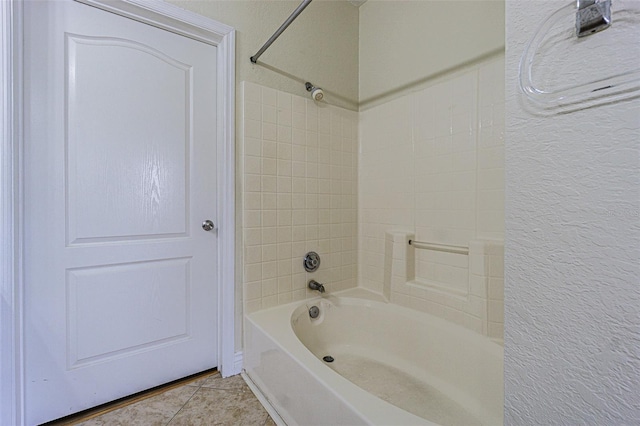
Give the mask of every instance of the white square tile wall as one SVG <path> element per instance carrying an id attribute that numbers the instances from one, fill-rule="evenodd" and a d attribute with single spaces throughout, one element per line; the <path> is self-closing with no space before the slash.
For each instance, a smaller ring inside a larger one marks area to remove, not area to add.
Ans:
<path id="1" fill-rule="evenodd" d="M 312 278 L 325 284 L 328 292 L 356 286 L 357 236 L 357 139 L 358 117 L 357 113 L 247 82 L 243 82 L 243 174 L 243 286 L 244 312 L 249 313 L 262 309 L 318 295 L 307 289 L 307 281 Z M 302 259 L 307 251 L 317 251 L 322 259 L 320 270 L 308 274 L 302 267 Z"/>
<path id="2" fill-rule="evenodd" d="M 445 244 L 467 246 L 475 239 L 501 241 L 504 237 L 504 57 L 497 57 L 437 79 L 418 91 L 360 113 L 359 206 L 359 284 L 378 292 L 385 292 L 385 250 L 385 233 L 398 231 L 414 234 L 417 240 Z M 487 323 L 496 338 L 502 324 L 497 318 L 501 312 L 501 275 L 496 271 L 492 283 L 492 301 L 488 301 L 486 290 L 483 295 L 486 307 L 470 319 L 468 306 L 433 292 L 426 292 L 417 287 L 412 292 L 397 293 L 398 286 L 391 286 L 392 299 L 414 308 L 431 311 L 488 334 Z M 425 250 L 415 250 L 415 280 L 425 283 L 425 288 L 440 288 L 469 302 L 471 298 L 470 256 Z M 479 320 L 485 322 L 484 329 L 480 330 Z"/>
<path id="3" fill-rule="evenodd" d="M 485 262 L 488 267 L 485 275 L 487 280 L 488 314 L 488 328 L 487 333 L 489 337 L 497 339 L 503 339 L 504 333 L 504 244 L 493 244 L 485 247 Z"/>
<path id="4" fill-rule="evenodd" d="M 490 62 L 479 68 L 479 74 L 478 149 L 477 165 L 478 169 L 477 179 L 477 237 L 504 240 L 504 148 L 505 114 L 504 71 L 504 60 Z"/>

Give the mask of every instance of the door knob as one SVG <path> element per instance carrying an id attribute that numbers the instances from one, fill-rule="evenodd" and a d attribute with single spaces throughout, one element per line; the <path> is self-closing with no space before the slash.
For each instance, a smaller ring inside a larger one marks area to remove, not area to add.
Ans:
<path id="1" fill-rule="evenodd" d="M 202 228 L 206 231 L 210 231 L 214 229 L 215 227 L 214 223 L 210 220 L 205 220 L 202 224 Z"/>

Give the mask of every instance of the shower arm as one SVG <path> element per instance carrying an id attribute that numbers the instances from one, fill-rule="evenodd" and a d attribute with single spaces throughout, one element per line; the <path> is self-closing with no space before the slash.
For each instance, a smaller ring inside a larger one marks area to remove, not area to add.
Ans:
<path id="1" fill-rule="evenodd" d="M 250 57 L 250 61 L 255 64 L 258 60 L 258 59 L 271 45 L 287 28 L 297 17 L 309 4 L 313 0 L 303 0 L 301 4 L 297 7 L 289 17 L 278 29 L 265 43 L 262 47 L 254 56 Z"/>

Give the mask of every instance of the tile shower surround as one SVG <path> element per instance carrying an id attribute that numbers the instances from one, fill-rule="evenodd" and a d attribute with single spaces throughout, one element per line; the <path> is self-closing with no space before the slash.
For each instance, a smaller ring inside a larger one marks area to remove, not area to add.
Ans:
<path id="1" fill-rule="evenodd" d="M 315 296 L 318 294 L 307 289 L 307 281 L 312 278 L 324 284 L 329 292 L 356 286 L 357 208 L 357 137 L 358 117 L 357 113 L 244 81 L 243 86 L 243 225 L 243 296 L 245 313 Z M 303 269 L 302 260 L 307 251 L 317 251 L 321 257 L 320 270 L 309 274 Z"/>
<path id="2" fill-rule="evenodd" d="M 504 118 L 503 57 L 496 57 L 440 78 L 422 89 L 359 113 L 349 111 L 247 82 L 243 83 L 243 199 L 244 253 L 243 298 L 246 313 L 317 295 L 305 288 L 311 277 L 326 284 L 329 292 L 359 285 L 387 295 L 393 302 L 440 316 L 492 337 L 502 338 L 504 203 Z M 415 249 L 414 283 L 400 282 L 403 270 L 385 249 L 398 245 L 396 232 L 414 235 L 417 240 L 475 247 L 469 257 Z M 305 273 L 301 259 L 308 250 L 320 252 L 323 266 L 315 273 Z M 356 260 L 361 268 L 356 282 Z M 358 119 L 360 135 L 360 154 L 358 150 Z"/>
<path id="3" fill-rule="evenodd" d="M 359 285 L 381 293 L 387 291 L 392 302 L 437 315 L 493 337 L 502 338 L 503 284 L 504 190 L 504 59 L 501 55 L 446 75 L 411 93 L 360 113 L 359 200 Z M 469 256 L 415 248 L 411 274 L 396 263 L 403 262 L 400 241 L 406 245 L 406 234 L 419 241 L 472 247 Z"/>
<path id="4" fill-rule="evenodd" d="M 418 276 L 415 264 L 419 250 L 407 242 L 415 238 L 415 234 L 404 232 L 387 232 L 385 246 L 385 277 L 383 287 L 383 294 L 394 303 L 438 316 L 482 334 L 498 340 L 503 340 L 504 246 L 501 241 L 481 240 L 470 240 L 469 245 L 468 263 L 469 267 L 469 277 L 461 288 L 453 292 L 441 283 L 430 282 Z"/>

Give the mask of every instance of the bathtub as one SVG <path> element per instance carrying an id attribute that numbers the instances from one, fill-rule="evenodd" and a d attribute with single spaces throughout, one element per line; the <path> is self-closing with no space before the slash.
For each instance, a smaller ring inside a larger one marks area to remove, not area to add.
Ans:
<path id="1" fill-rule="evenodd" d="M 439 318 L 378 300 L 379 296 L 360 288 L 248 314 L 245 323 L 245 375 L 286 425 L 501 425 L 503 414 L 503 347 L 483 336 Z M 316 305 L 321 312 L 316 319 L 310 318 L 309 309 Z M 327 354 L 334 358 L 333 363 L 322 360 Z"/>

